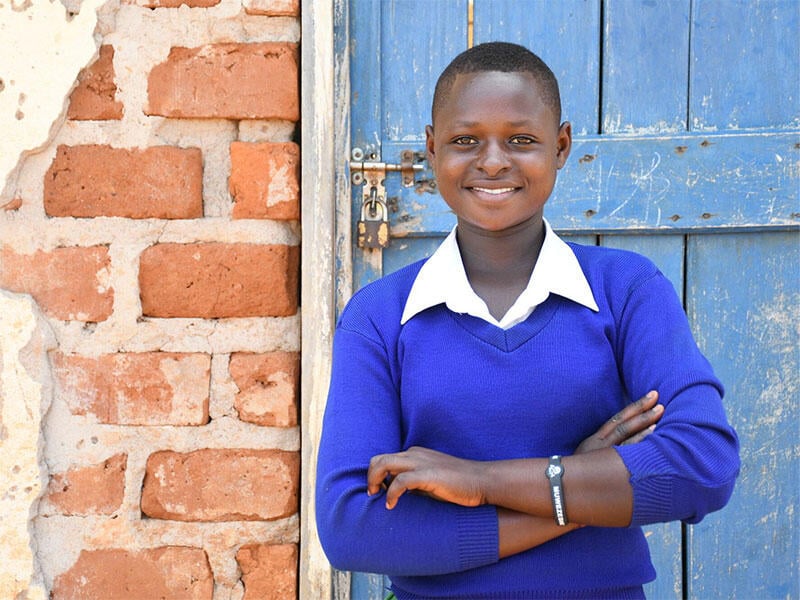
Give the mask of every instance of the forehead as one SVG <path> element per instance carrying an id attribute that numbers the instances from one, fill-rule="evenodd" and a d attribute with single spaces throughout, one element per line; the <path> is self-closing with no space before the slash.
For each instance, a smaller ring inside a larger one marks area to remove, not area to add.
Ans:
<path id="1" fill-rule="evenodd" d="M 494 117 L 504 116 L 514 120 L 551 118 L 555 123 L 556 119 L 542 92 L 542 85 L 530 73 L 517 72 L 484 71 L 474 73 L 458 74 L 453 81 L 444 101 L 433 116 L 436 121 L 466 121 L 483 120 L 490 115 Z"/>

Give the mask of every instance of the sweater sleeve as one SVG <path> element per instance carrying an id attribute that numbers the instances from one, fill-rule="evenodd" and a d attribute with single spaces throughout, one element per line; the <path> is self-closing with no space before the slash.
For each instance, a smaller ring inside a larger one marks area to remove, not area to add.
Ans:
<path id="1" fill-rule="evenodd" d="M 640 443 L 616 447 L 629 472 L 633 493 L 632 526 L 678 520 L 697 524 L 707 513 L 721 509 L 730 498 L 740 466 L 738 437 L 727 421 L 722 402 L 723 388 L 692 336 L 686 316 L 671 284 L 660 272 L 656 271 L 631 291 L 618 322 L 617 354 L 624 382 L 632 397 L 640 397 L 651 389 L 657 390 L 665 411 L 653 434 Z"/>
<path id="2" fill-rule="evenodd" d="M 321 543 L 331 564 L 338 569 L 398 575 L 432 575 L 456 572 L 496 562 L 498 558 L 498 527 L 496 509 L 490 506 L 468 508 L 440 502 L 412 493 L 405 494 L 393 510 L 386 510 L 383 492 L 369 498 L 366 491 L 366 477 L 370 459 L 375 455 L 403 450 L 398 374 L 385 331 L 379 331 L 370 320 L 368 312 L 351 302 L 341 317 L 334 338 L 332 374 L 317 465 L 316 516 Z"/>

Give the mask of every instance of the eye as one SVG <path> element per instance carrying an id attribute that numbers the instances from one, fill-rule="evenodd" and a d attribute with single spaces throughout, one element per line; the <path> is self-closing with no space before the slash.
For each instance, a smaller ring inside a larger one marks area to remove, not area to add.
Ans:
<path id="1" fill-rule="evenodd" d="M 530 136 L 524 135 L 515 135 L 509 139 L 511 144 L 518 145 L 529 145 L 535 143 L 535 139 Z"/>
<path id="2" fill-rule="evenodd" d="M 472 137 L 468 136 L 456 136 L 452 141 L 453 144 L 456 145 L 464 146 L 477 144 L 477 140 Z"/>

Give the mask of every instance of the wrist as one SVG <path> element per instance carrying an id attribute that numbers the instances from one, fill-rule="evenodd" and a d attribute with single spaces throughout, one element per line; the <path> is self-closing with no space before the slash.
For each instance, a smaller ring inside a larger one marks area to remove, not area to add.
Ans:
<path id="1" fill-rule="evenodd" d="M 549 460 L 545 475 L 549 481 L 550 489 L 550 493 L 553 510 L 553 517 L 557 525 L 561 527 L 567 526 L 569 522 L 567 518 L 562 479 L 564 468 L 562 464 L 560 455 L 552 455 Z"/>

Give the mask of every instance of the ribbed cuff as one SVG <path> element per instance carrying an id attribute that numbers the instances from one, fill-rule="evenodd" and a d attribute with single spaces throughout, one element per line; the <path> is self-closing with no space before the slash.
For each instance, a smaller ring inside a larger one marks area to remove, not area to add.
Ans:
<path id="1" fill-rule="evenodd" d="M 631 526 L 639 526 L 659 522 L 673 520 L 671 514 L 673 508 L 672 495 L 672 478 L 670 474 L 670 464 L 658 451 L 641 444 L 633 444 L 615 447 L 630 474 L 630 481 L 633 491 L 633 512 Z"/>
<path id="2" fill-rule="evenodd" d="M 460 569 L 465 570 L 496 563 L 499 559 L 499 529 L 497 511 L 494 506 L 487 505 L 478 507 L 465 507 L 457 517 L 458 547 Z"/>

